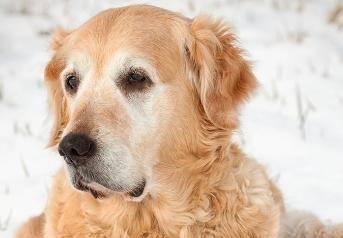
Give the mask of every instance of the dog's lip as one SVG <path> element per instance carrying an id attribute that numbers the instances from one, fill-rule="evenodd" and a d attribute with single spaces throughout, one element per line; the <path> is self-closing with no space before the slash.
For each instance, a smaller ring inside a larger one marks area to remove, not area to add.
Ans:
<path id="1" fill-rule="evenodd" d="M 110 189 L 98 183 L 94 182 L 88 182 L 83 178 L 84 177 L 77 172 L 75 174 L 75 187 L 79 190 L 89 192 L 93 195 L 93 197 L 97 199 L 105 198 L 109 197 L 115 193 L 120 194 L 121 194 L 125 197 L 129 197 L 135 199 L 139 198 L 144 192 L 146 185 L 146 181 L 144 180 L 137 186 L 133 189 L 129 191 L 123 191 L 123 192 Z"/>
<path id="2" fill-rule="evenodd" d="M 143 193 L 145 189 L 146 185 L 146 181 L 144 179 L 140 184 L 133 189 L 127 193 L 130 196 L 136 198 L 140 197 Z"/>
<path id="3" fill-rule="evenodd" d="M 88 183 L 84 184 L 84 185 L 91 194 L 96 198 L 104 198 L 108 197 L 114 193 L 115 192 L 97 183 L 93 182 L 90 183 Z"/>
<path id="4" fill-rule="evenodd" d="M 111 195 L 114 191 L 111 190 L 97 183 L 93 182 L 86 182 L 86 181 L 79 173 L 75 173 L 75 185 L 74 183 L 75 188 L 82 191 L 89 192 L 95 197 L 93 198 L 105 198 Z"/>

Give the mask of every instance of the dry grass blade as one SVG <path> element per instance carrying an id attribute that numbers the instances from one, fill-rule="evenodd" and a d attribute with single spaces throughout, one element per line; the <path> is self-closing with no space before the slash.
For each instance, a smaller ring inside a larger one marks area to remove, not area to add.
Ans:
<path id="1" fill-rule="evenodd" d="M 11 209 L 7 216 L 5 220 L 3 222 L 0 218 L 0 230 L 3 231 L 7 230 L 8 227 L 11 219 L 12 214 L 12 210 Z"/>
<path id="2" fill-rule="evenodd" d="M 26 164 L 24 160 L 22 158 L 20 159 L 22 167 L 22 168 L 26 177 L 29 178 L 30 177 L 30 173 L 29 172 Z"/>
<path id="3" fill-rule="evenodd" d="M 343 5 L 338 5 L 330 12 L 329 17 L 329 19 L 328 19 L 330 23 L 334 24 L 341 28 L 342 26 L 343 28 Z"/>
<path id="4" fill-rule="evenodd" d="M 1 82 L 0 83 L 0 101 L 2 101 L 4 97 L 3 88 L 3 86 Z"/>

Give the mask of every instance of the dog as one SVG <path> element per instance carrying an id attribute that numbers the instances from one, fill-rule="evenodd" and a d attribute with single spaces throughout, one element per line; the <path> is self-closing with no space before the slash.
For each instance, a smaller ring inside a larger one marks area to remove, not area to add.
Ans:
<path id="1" fill-rule="evenodd" d="M 146 5 L 135 5 L 101 12 L 76 30 L 71 31 L 57 30 L 50 46 L 54 53 L 45 70 L 45 78 L 54 120 L 49 146 L 57 149 L 65 163 L 54 179 L 47 206 L 42 215 L 31 219 L 18 230 L 17 238 L 111 238 L 202 238 L 213 237 L 217 238 L 342 237 L 342 229 L 323 226 L 321 222 L 301 213 L 293 214 L 293 220 L 285 212 L 282 194 L 258 162 L 246 156 L 232 140 L 232 136 L 239 126 L 238 119 L 240 108 L 255 90 L 258 84 L 249 63 L 244 57 L 244 51 L 238 46 L 235 35 L 225 22 L 206 16 L 201 16 L 191 19 L 163 9 Z"/>

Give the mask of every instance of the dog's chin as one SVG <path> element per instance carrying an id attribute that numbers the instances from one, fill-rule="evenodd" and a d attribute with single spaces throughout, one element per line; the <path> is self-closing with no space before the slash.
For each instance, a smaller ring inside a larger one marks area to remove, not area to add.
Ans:
<path id="1" fill-rule="evenodd" d="M 109 198 L 116 195 L 122 196 L 124 200 L 129 201 L 133 201 L 138 202 L 142 201 L 145 197 L 147 193 L 146 190 L 146 184 L 145 180 L 132 189 L 128 191 L 126 191 L 122 189 L 118 190 L 114 190 L 106 187 L 96 182 L 87 180 L 81 175 L 77 172 L 72 172 L 74 173 L 70 174 L 72 183 L 74 187 L 78 190 L 92 194 L 95 199 L 104 199 Z"/>

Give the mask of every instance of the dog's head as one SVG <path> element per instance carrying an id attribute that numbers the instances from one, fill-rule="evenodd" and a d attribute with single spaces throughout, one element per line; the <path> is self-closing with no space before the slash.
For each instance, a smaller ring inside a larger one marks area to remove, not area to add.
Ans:
<path id="1" fill-rule="evenodd" d="M 246 99 L 256 86 L 256 82 L 247 62 L 241 57 L 241 51 L 235 44 L 235 39 L 229 28 L 221 22 L 207 17 L 198 17 L 192 20 L 183 17 L 171 12 L 150 6 L 130 6 L 130 7 L 108 10 L 99 14 L 77 29 L 69 32 L 60 30 L 55 33 L 52 44 L 54 55 L 45 70 L 45 77 L 54 114 L 54 124 L 51 136 L 50 146 L 57 145 L 59 152 L 65 159 L 72 183 L 77 189 L 90 191 L 95 196 L 107 196 L 118 191 L 128 197 L 141 199 L 149 192 L 148 185 L 153 183 L 154 166 L 162 161 L 168 167 L 168 153 L 190 152 L 195 153 L 199 142 L 199 133 L 203 128 L 203 121 L 221 130 L 230 130 L 236 126 L 238 106 Z M 161 156 L 161 151 L 169 151 Z"/>

